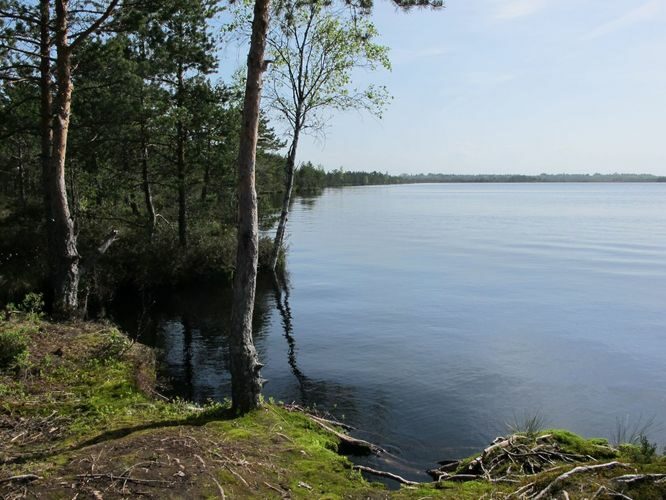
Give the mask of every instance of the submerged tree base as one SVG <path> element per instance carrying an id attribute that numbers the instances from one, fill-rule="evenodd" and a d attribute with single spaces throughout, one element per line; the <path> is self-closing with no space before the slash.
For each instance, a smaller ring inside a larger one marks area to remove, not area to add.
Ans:
<path id="1" fill-rule="evenodd" d="M 50 324 L 32 316 L 0 322 L 0 342 L 15 345 L 14 356 L 4 362 L 0 376 L 0 496 L 13 499 L 23 495 L 47 498 L 126 498 L 141 496 L 149 498 L 490 498 L 618 498 L 663 498 L 666 494 L 666 464 L 663 458 L 642 456 L 638 447 L 615 450 L 598 440 L 586 440 L 565 431 L 550 431 L 548 439 L 541 436 L 512 438 L 513 444 L 528 447 L 542 443 L 555 444 L 563 459 L 551 454 L 546 457 L 554 462 L 533 473 L 504 462 L 495 469 L 512 481 L 498 481 L 491 471 L 490 480 L 473 472 L 480 456 L 485 466 L 502 454 L 522 452 L 496 442 L 493 449 L 452 465 L 432 483 L 402 486 L 400 490 L 388 491 L 383 485 L 367 481 L 374 475 L 363 476 L 339 451 L 344 448 L 343 429 L 293 408 L 269 404 L 241 418 L 234 417 L 225 404 L 199 407 L 180 401 L 169 401 L 157 394 L 153 351 L 129 341 L 111 325 L 95 323 Z M 462 482 L 452 476 L 477 475 Z"/>

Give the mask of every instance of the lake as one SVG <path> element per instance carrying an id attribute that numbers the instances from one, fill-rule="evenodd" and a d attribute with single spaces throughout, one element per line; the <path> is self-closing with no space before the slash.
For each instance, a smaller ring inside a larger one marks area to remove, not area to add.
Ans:
<path id="1" fill-rule="evenodd" d="M 549 427 L 564 427 L 587 436 L 612 437 L 619 419 L 633 425 L 655 418 L 660 425 L 666 413 L 666 184 L 423 184 L 328 189 L 320 196 L 296 199 L 289 222 L 288 290 L 278 294 L 270 283 L 259 283 L 255 323 L 257 348 L 264 363 L 265 395 L 322 408 L 362 430 L 356 434 L 391 450 L 390 463 L 373 462 L 415 480 L 428 478 L 422 471 L 440 460 L 468 456 L 508 429 L 506 425 L 538 412 Z M 227 333 L 229 291 L 200 286 L 161 298 L 143 313 L 149 317 L 140 339 L 163 349 L 164 370 L 173 382 L 173 394 L 200 402 L 229 396 Z M 666 428 L 657 424 L 650 429 L 650 439 L 666 445 Z M 132 316 L 126 311 L 116 318 L 131 330 Z"/>

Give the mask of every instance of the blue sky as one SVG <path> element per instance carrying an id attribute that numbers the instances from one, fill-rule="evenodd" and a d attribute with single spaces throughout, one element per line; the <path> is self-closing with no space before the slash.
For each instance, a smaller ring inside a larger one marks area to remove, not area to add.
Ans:
<path id="1" fill-rule="evenodd" d="M 445 10 L 398 12 L 389 2 L 377 0 L 373 18 L 385 44 L 391 47 L 392 72 L 356 73 L 358 85 L 370 82 L 384 84 L 395 98 L 381 120 L 354 111 L 333 116 L 324 138 L 305 138 L 299 150 L 299 160 L 309 160 L 331 168 L 378 170 L 394 173 L 439 172 L 455 173 L 638 172 L 666 174 L 666 0 L 447 0 Z"/>

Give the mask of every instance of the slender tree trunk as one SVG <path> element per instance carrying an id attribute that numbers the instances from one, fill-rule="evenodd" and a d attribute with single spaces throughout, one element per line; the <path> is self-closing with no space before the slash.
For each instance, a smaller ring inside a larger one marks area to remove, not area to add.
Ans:
<path id="1" fill-rule="evenodd" d="M 78 306 L 79 262 L 80 258 L 77 249 L 73 222 L 70 212 L 67 196 L 65 176 L 65 165 L 73 86 L 71 75 L 71 52 L 68 42 L 68 23 L 67 18 L 68 0 L 56 0 L 56 39 L 57 55 L 56 66 L 57 88 L 54 104 L 53 134 L 49 178 L 54 241 L 52 250 L 55 257 L 54 282 L 54 311 L 58 316 L 71 317 L 77 313 Z"/>
<path id="2" fill-rule="evenodd" d="M 179 243 L 181 247 L 187 247 L 187 227 L 186 184 L 185 161 L 185 130 L 181 119 L 179 118 L 177 124 L 177 165 L 178 187 L 178 194 L 179 214 L 178 218 L 179 224 Z M 184 78 L 182 65 L 178 66 L 178 74 L 177 105 L 181 110 L 183 103 Z"/>
<path id="3" fill-rule="evenodd" d="M 297 113 L 296 125 L 293 132 L 292 142 L 288 153 L 285 168 L 285 180 L 284 193 L 281 213 L 274 241 L 273 250 L 271 258 L 271 268 L 275 273 L 281 249 L 282 249 L 290 205 L 293 186 L 296 157 L 297 148 L 300 134 L 300 128 L 299 124 L 300 118 Z"/>
<path id="4" fill-rule="evenodd" d="M 19 201 L 22 208 L 25 208 L 26 204 L 25 174 L 24 164 L 23 159 L 23 149 L 19 140 L 17 143 L 17 159 L 18 177 L 18 181 Z"/>
<path id="5" fill-rule="evenodd" d="M 149 180 L 148 157 L 149 159 L 148 144 L 148 136 L 146 128 L 145 105 L 144 87 L 145 81 L 143 74 L 142 75 L 141 90 L 140 94 L 141 118 L 140 132 L 141 134 L 141 156 L 142 178 L 142 189 L 144 197 L 144 201 L 147 212 L 147 223 L 148 239 L 151 243 L 154 236 L 156 225 L 156 213 L 153 200 L 151 185 Z M 141 42 L 141 53 L 142 61 L 146 61 L 145 43 Z"/>
<path id="6" fill-rule="evenodd" d="M 50 51 L 51 47 L 50 26 L 50 0 L 40 0 L 40 134 L 40 157 L 44 215 L 48 253 L 47 257 L 48 263 L 48 274 L 51 278 L 51 289 L 56 288 L 52 278 L 55 274 L 54 231 L 55 220 L 52 214 L 51 202 L 50 171 L 51 165 L 50 161 L 52 145 L 52 103 Z"/>
<path id="7" fill-rule="evenodd" d="M 144 196 L 144 200 L 147 212 L 147 220 L 148 238 L 149 242 L 152 242 L 156 225 L 156 214 L 153 201 L 151 187 L 149 179 L 148 162 L 148 148 L 145 127 L 142 122 L 141 129 L 141 156 L 142 178 L 142 188 Z"/>
<path id="8" fill-rule="evenodd" d="M 257 198 L 255 184 L 255 167 L 260 105 L 263 73 L 265 69 L 264 55 L 269 18 L 269 10 L 270 0 L 255 0 L 251 39 L 247 65 L 247 75 L 237 168 L 238 168 L 238 235 L 236 265 L 233 288 L 230 346 L 230 367 L 232 383 L 232 406 L 235 411 L 244 413 L 259 407 L 262 382 L 260 374 L 261 365 L 258 359 L 252 336 L 252 320 L 254 308 L 258 259 L 258 219 Z"/>
<path id="9" fill-rule="evenodd" d="M 207 145 L 207 155 L 205 163 L 203 184 L 201 192 L 201 202 L 205 203 L 207 199 L 208 191 L 208 187 L 210 180 L 210 159 L 211 141 L 209 137 Z"/>

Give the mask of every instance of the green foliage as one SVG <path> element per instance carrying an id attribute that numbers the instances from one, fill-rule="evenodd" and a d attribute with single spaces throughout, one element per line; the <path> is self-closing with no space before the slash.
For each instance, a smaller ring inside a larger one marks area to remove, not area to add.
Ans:
<path id="1" fill-rule="evenodd" d="M 326 112 L 333 110 L 363 109 L 380 116 L 389 99 L 386 88 L 371 85 L 365 88 L 357 88 L 353 85 L 352 74 L 354 70 L 361 68 L 372 70 L 380 68 L 390 69 L 388 48 L 377 43 L 378 31 L 368 18 L 359 18 L 326 2 L 305 3 L 278 3 L 275 8 L 280 12 L 274 16 L 275 21 L 268 37 L 268 49 L 272 63 L 266 76 L 265 100 L 281 119 L 287 123 L 289 131 L 313 130 L 320 131 L 327 120 Z"/>
<path id="2" fill-rule="evenodd" d="M 18 313 L 28 320 L 37 321 L 44 316 L 44 301 L 43 294 L 35 292 L 29 292 L 24 297 L 22 301 L 16 306 L 11 303 L 7 305 L 7 311 L 14 314 Z"/>
<path id="3" fill-rule="evenodd" d="M 617 451 L 610 447 L 607 440 L 602 438 L 593 438 L 587 439 L 580 436 L 569 431 L 560 429 L 543 430 L 543 434 L 550 434 L 561 446 L 564 452 L 580 455 L 589 456 L 600 459 L 611 458 L 617 457 Z"/>
<path id="4" fill-rule="evenodd" d="M 269 272 L 272 272 L 271 265 L 271 260 L 273 248 L 273 241 L 271 237 L 267 236 L 262 236 L 259 240 L 259 248 L 258 263 L 259 269 Z M 286 263 L 285 258 L 285 253 L 281 252 L 279 256 L 276 271 L 281 272 L 285 270 Z"/>
<path id="5" fill-rule="evenodd" d="M 44 305 L 44 301 L 42 293 L 29 292 L 24 298 L 19 308 L 22 311 L 26 313 L 35 315 L 39 315 L 43 314 Z"/>
<path id="6" fill-rule="evenodd" d="M 10 369 L 21 365 L 27 357 L 29 344 L 29 330 L 21 326 L 10 323 L 0 326 L 0 370 Z"/>
<path id="7" fill-rule="evenodd" d="M 640 435 L 638 438 L 637 444 L 623 444 L 619 446 L 619 449 L 621 456 L 632 462 L 642 464 L 648 464 L 654 462 L 657 458 L 657 446 L 655 443 L 651 443 L 645 435 Z"/>

